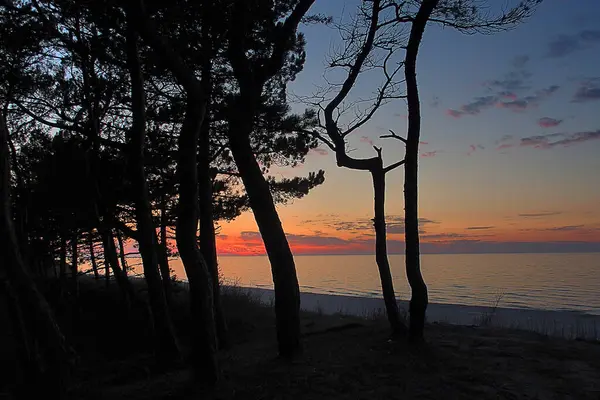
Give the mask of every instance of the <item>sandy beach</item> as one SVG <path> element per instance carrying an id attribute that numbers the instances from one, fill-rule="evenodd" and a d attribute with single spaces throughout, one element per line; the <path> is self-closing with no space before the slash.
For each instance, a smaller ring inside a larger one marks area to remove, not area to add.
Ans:
<path id="1" fill-rule="evenodd" d="M 500 300 L 499 305 L 481 306 L 430 303 L 427 312 L 427 318 L 428 322 L 446 323 L 451 324 L 473 326 L 483 325 L 526 330 L 546 335 L 571 339 L 600 340 L 600 316 L 578 312 L 562 311 L 552 311 L 529 309 L 503 308 Z M 383 299 L 327 294 L 320 294 L 301 292 L 301 308 L 306 311 L 318 312 L 329 315 L 338 313 L 357 316 L 368 317 L 384 313 L 384 306 Z M 274 290 L 259 288 L 243 288 L 259 298 L 261 302 L 268 304 L 274 301 Z M 408 301 L 399 301 L 399 306 L 404 310 L 408 310 Z"/>

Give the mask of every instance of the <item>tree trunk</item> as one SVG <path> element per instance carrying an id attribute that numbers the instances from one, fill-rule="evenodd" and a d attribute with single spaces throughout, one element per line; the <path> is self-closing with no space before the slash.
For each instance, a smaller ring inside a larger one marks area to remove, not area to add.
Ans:
<path id="1" fill-rule="evenodd" d="M 176 239 L 178 250 L 188 278 L 190 289 L 190 297 L 194 336 L 193 342 L 194 350 L 193 361 L 195 369 L 206 379 L 207 383 L 214 383 L 218 378 L 218 368 L 215 354 L 217 341 L 214 314 L 213 294 L 211 276 L 205 260 L 198 247 L 196 239 L 198 223 L 198 214 L 197 210 L 198 200 L 197 149 L 199 134 L 205 111 L 205 105 L 188 95 L 188 103 L 185 118 L 179 139 L 178 148 L 179 157 L 177 168 L 177 173 L 180 184 L 176 226 Z"/>
<path id="2" fill-rule="evenodd" d="M 91 231 L 88 236 L 89 247 L 90 257 L 90 262 L 91 262 L 95 280 L 99 280 L 99 274 L 96 259 L 94 247 L 93 237 Z"/>
<path id="3" fill-rule="evenodd" d="M 206 262 L 212 281 L 213 300 L 216 331 L 218 342 L 218 347 L 221 349 L 229 348 L 229 344 L 226 321 L 222 307 L 220 292 L 220 285 L 216 244 L 216 235 L 214 223 L 213 204 L 213 185 L 210 170 L 210 132 L 208 119 L 205 119 L 200 132 L 200 140 L 198 152 L 198 175 L 199 197 L 199 219 L 200 225 L 199 242 L 200 250 Z"/>
<path id="4" fill-rule="evenodd" d="M 374 222 L 376 246 L 376 260 L 379 272 L 386 311 L 388 320 L 392 329 L 393 335 L 405 334 L 406 330 L 404 325 L 400 319 L 399 312 L 394 290 L 387 250 L 387 244 L 385 214 L 385 174 L 382 165 L 380 169 L 370 171 L 372 176 L 374 192 Z"/>
<path id="5" fill-rule="evenodd" d="M 413 22 L 406 51 L 405 66 L 405 75 L 407 91 L 408 117 L 408 128 L 406 145 L 404 195 L 405 201 L 405 236 L 406 248 L 405 252 L 406 272 L 408 281 L 411 287 L 412 294 L 409 307 L 410 318 L 409 331 L 409 338 L 413 341 L 422 341 L 428 301 L 428 290 L 421 273 L 420 262 L 418 212 L 418 149 L 420 137 L 420 105 L 416 74 L 416 62 L 419 48 L 427 21 L 439 0 L 423 0 Z"/>
<path id="6" fill-rule="evenodd" d="M 118 257 L 114 241 L 112 230 L 102 227 L 100 228 L 103 242 L 105 267 L 107 279 L 107 285 L 110 274 L 110 268 L 113 272 L 118 285 L 124 297 L 125 302 L 128 306 L 136 299 L 135 291 L 132 284 L 119 266 Z"/>
<path id="7" fill-rule="evenodd" d="M 18 242 L 12 219 L 10 192 L 10 171 L 8 141 L 8 133 L 3 115 L 0 115 L 0 244 L 0 268 L 5 269 L 11 285 L 15 290 L 30 332 L 35 337 L 44 353 L 47 366 L 47 374 L 52 375 L 46 382 L 51 387 L 46 387 L 50 395 L 60 398 L 64 393 L 68 376 L 75 359 L 75 354 L 66 341 L 45 298 L 39 291 L 23 262 L 18 246 Z"/>
<path id="8" fill-rule="evenodd" d="M 75 232 L 71 241 L 71 284 L 73 295 L 77 296 L 79 295 L 78 274 L 78 238 Z"/>
<path id="9" fill-rule="evenodd" d="M 116 235 L 119 247 L 119 253 L 121 264 L 122 269 L 125 276 L 127 276 L 128 271 L 128 267 L 125 255 L 124 245 L 123 242 L 122 235 L 121 233 L 117 231 Z"/>
<path id="10" fill-rule="evenodd" d="M 145 114 L 145 98 L 142 73 L 138 57 L 137 35 L 131 21 L 134 17 L 128 9 L 127 18 L 127 64 L 130 72 L 132 91 L 132 111 L 133 119 L 132 126 L 129 132 L 129 143 L 130 147 L 129 160 L 130 175 L 133 188 L 139 247 L 142 258 L 144 273 L 147 284 L 155 331 L 155 350 L 158 363 L 168 364 L 180 360 L 180 351 L 160 277 L 158 267 L 158 259 L 156 251 L 156 246 L 158 242 L 154 224 L 152 220 L 152 211 L 148 196 L 148 190 L 144 168 L 144 162 Z"/>
<path id="11" fill-rule="evenodd" d="M 160 239 L 160 243 L 158 247 L 159 265 L 163 286 L 166 298 L 169 305 L 173 305 L 173 286 L 171 278 L 170 268 L 168 255 L 167 232 L 167 226 L 166 203 L 163 198 L 161 205 L 161 214 Z"/>
<path id="12" fill-rule="evenodd" d="M 249 138 L 252 128 L 253 115 L 251 102 L 243 102 L 238 108 L 236 118 L 231 120 L 228 134 L 231 151 L 250 201 L 251 207 L 265 246 L 271 266 L 275 292 L 275 308 L 279 354 L 285 358 L 291 358 L 301 351 L 300 332 L 300 298 L 299 287 L 293 255 L 274 204 L 273 198 L 268 184 L 253 153 Z"/>

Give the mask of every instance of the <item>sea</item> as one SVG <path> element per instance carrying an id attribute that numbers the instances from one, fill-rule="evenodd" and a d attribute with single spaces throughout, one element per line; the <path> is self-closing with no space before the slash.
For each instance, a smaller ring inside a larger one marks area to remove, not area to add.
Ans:
<path id="1" fill-rule="evenodd" d="M 559 311 L 572 311 L 600 316 L 600 253 L 578 253 L 574 254 L 451 254 L 422 255 L 422 272 L 429 289 L 430 303 L 459 305 Z M 295 257 L 296 266 L 301 292 L 308 293 L 375 298 L 381 298 L 380 282 L 374 255 L 304 255 Z M 218 261 L 225 283 L 252 288 L 269 289 L 273 287 L 270 266 L 267 256 L 221 256 Z M 389 255 L 396 295 L 400 301 L 410 299 L 410 291 L 404 270 L 404 255 Z M 173 260 L 171 266 L 178 278 L 185 279 L 185 273 L 180 260 Z"/>

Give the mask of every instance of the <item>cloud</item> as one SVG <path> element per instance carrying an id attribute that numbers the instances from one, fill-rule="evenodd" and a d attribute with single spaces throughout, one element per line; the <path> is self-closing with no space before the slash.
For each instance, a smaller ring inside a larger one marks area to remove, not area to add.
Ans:
<path id="1" fill-rule="evenodd" d="M 556 253 L 579 252 L 600 252 L 600 241 L 564 241 L 542 242 L 503 242 L 477 239 L 487 235 L 471 236 L 460 233 L 441 233 L 439 234 L 422 235 L 421 251 L 425 254 L 447 254 L 472 253 L 476 254 L 489 253 Z M 344 239 L 333 235 L 327 236 L 320 235 L 288 234 L 287 237 L 294 254 L 373 254 L 375 249 L 374 237 L 367 235 L 351 239 Z M 230 236 L 228 240 L 218 241 L 219 254 L 256 255 L 266 254 L 259 232 L 245 231 L 237 241 Z M 403 240 L 388 239 L 388 249 L 390 254 L 398 254 L 403 253 L 405 249 Z M 576 226 L 556 227 L 563 230 L 568 230 Z"/>
<path id="2" fill-rule="evenodd" d="M 324 156 L 328 155 L 329 154 L 328 150 L 318 147 L 317 148 L 311 149 L 310 152 L 317 155 Z"/>
<path id="3" fill-rule="evenodd" d="M 493 226 L 473 226 L 465 228 L 468 230 L 487 230 L 492 229 L 495 227 Z"/>
<path id="4" fill-rule="evenodd" d="M 583 30 L 571 35 L 561 35 L 557 36 L 548 44 L 548 48 L 546 52 L 546 57 L 557 58 L 566 56 L 576 51 L 587 48 L 595 44 L 600 42 L 600 30 Z"/>
<path id="5" fill-rule="evenodd" d="M 498 95 L 499 97 L 506 98 L 510 99 L 515 100 L 517 99 L 517 95 L 513 92 L 509 91 L 501 91 L 503 92 L 499 92 Z"/>
<path id="6" fill-rule="evenodd" d="M 508 135 L 503 135 L 501 138 L 496 141 L 496 144 L 499 144 L 504 143 L 510 141 L 515 137 L 512 135 L 506 134 Z"/>
<path id="7" fill-rule="evenodd" d="M 580 103 L 600 100 L 600 78 L 593 78 L 586 81 L 582 82 L 580 86 L 575 93 L 572 102 L 576 103 Z"/>
<path id="8" fill-rule="evenodd" d="M 468 235 L 457 233 L 441 233 L 439 234 L 429 234 L 421 235 L 421 238 L 427 240 L 445 240 L 461 238 L 465 238 L 469 237 Z"/>
<path id="9" fill-rule="evenodd" d="M 437 150 L 435 151 L 430 151 L 421 153 L 421 157 L 428 158 L 434 157 L 440 152 Z"/>
<path id="10" fill-rule="evenodd" d="M 558 133 L 547 135 L 541 135 L 521 138 L 520 146 L 530 146 L 536 148 L 547 149 L 561 146 L 565 147 L 576 144 L 600 139 L 600 129 L 595 131 L 587 131 L 571 133 Z"/>
<path id="11" fill-rule="evenodd" d="M 461 106 L 459 110 L 449 109 L 446 111 L 447 115 L 451 116 L 455 118 L 459 118 L 466 115 L 475 115 L 479 114 L 483 110 L 493 107 L 496 102 L 498 101 L 498 97 L 494 95 L 489 96 L 477 97 L 472 102 Z"/>
<path id="12" fill-rule="evenodd" d="M 519 217 L 528 218 L 537 218 L 542 217 L 553 216 L 562 214 L 562 212 L 558 211 L 548 211 L 548 212 L 528 213 L 524 213 L 518 214 Z"/>
<path id="13" fill-rule="evenodd" d="M 584 227 L 584 225 L 570 225 L 566 226 L 562 226 L 547 228 L 544 230 L 551 231 L 574 231 Z"/>
<path id="14" fill-rule="evenodd" d="M 564 121 L 562 120 L 561 120 L 549 117 L 543 117 L 538 120 L 538 125 L 543 128 L 548 128 L 555 127 L 559 125 Z"/>
<path id="15" fill-rule="evenodd" d="M 467 153 L 467 156 L 469 156 L 473 153 L 479 149 L 480 150 L 484 150 L 485 148 L 484 146 L 480 145 L 481 144 L 475 145 L 471 144 Z"/>
<path id="16" fill-rule="evenodd" d="M 538 106 L 540 102 L 546 99 L 559 90 L 560 87 L 557 85 L 553 85 L 546 88 L 536 91 L 533 95 L 527 96 L 521 99 L 514 100 L 506 102 L 499 102 L 497 107 L 508 109 L 515 112 L 522 112 L 530 108 L 534 108 Z"/>
<path id="17" fill-rule="evenodd" d="M 370 218 L 363 218 L 347 219 L 337 215 L 333 214 L 324 218 L 312 220 L 306 220 L 302 221 L 302 224 L 309 225 L 317 225 L 321 227 L 332 229 L 336 231 L 363 235 L 367 233 L 372 233 L 374 229 L 373 224 L 373 220 Z M 391 234 L 396 233 L 400 234 L 404 233 L 404 216 L 400 215 L 388 215 L 386 218 L 386 224 L 387 232 Z M 429 224 L 438 224 L 439 222 L 426 218 L 419 218 L 419 226 L 423 227 Z"/>
<path id="18" fill-rule="evenodd" d="M 508 92 L 519 91 L 529 89 L 529 85 L 527 82 L 532 75 L 530 72 L 523 70 L 514 70 L 516 71 L 511 71 L 506 74 L 503 79 L 497 79 L 491 80 L 484 82 L 484 85 L 493 90 L 500 90 L 502 94 L 502 92 Z"/>

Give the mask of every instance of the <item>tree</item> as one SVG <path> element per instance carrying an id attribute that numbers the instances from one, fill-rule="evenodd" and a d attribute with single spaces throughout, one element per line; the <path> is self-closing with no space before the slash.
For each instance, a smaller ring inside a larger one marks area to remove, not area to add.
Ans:
<path id="1" fill-rule="evenodd" d="M 296 34 L 297 26 L 313 1 L 303 0 L 294 7 L 294 2 L 282 2 L 276 7 L 267 2 L 259 2 L 260 7 L 247 9 L 243 2 L 234 2 L 231 8 L 232 14 L 219 15 L 229 21 L 225 44 L 225 61 L 230 63 L 235 80 L 229 94 L 225 117 L 228 146 L 246 190 L 249 205 L 253 210 L 271 262 L 275 284 L 277 325 L 280 355 L 290 357 L 299 350 L 299 291 L 293 258 L 275 208 L 271 191 L 273 187 L 265 178 L 254 154 L 256 148 L 253 142 L 255 132 L 268 132 L 269 129 L 256 129 L 259 117 L 269 98 L 261 98 L 264 89 L 278 88 L 272 98 L 279 99 L 285 94 L 285 83 L 298 72 L 302 62 L 301 48 L 303 41 Z M 179 83 L 186 89 L 187 95 L 197 101 L 206 97 L 206 89 L 195 75 L 195 63 L 183 49 L 176 53 L 147 23 L 140 28 L 141 34 L 161 56 L 163 62 L 167 63 Z M 246 73 L 251 63 L 264 66 L 250 75 Z M 322 174 L 310 177 L 312 187 L 322 181 Z M 261 59 L 248 59 L 244 52 L 251 49 Z M 239 38 L 255 36 L 257 40 L 240 43 Z M 291 144 L 303 144 L 306 140 L 287 141 Z M 252 28 L 264 29 L 262 34 L 255 33 Z M 278 21 L 287 16 L 286 22 L 279 25 Z M 201 43 L 198 38 L 186 43 Z M 266 136 L 268 143 L 273 141 L 273 137 Z M 205 21 L 197 21 L 196 26 L 201 25 Z M 220 21 L 215 16 L 211 21 Z M 228 8 L 214 8 L 222 11 Z M 239 21 L 247 17 L 248 21 Z M 205 46 L 197 46 L 204 50 Z"/>
<path id="2" fill-rule="evenodd" d="M 423 0 L 419 2 L 393 2 L 396 16 L 395 21 L 399 23 L 409 22 L 411 26 L 404 59 L 408 114 L 408 129 L 406 139 L 392 132 L 391 136 L 406 143 L 404 196 L 405 202 L 405 212 L 406 272 L 412 294 L 409 307 L 410 317 L 409 338 L 413 341 L 422 341 L 428 300 L 427 287 L 421 274 L 420 260 L 418 216 L 418 149 L 420 137 L 420 124 L 421 116 L 416 71 L 416 64 L 418 52 L 426 25 L 430 22 L 437 23 L 454 28 L 465 33 L 491 33 L 511 28 L 526 18 L 530 16 L 541 0 L 523 0 L 515 6 L 496 15 L 491 14 L 484 6 L 474 1 L 452 0 Z"/>
<path id="3" fill-rule="evenodd" d="M 265 85 L 277 77 L 289 80 L 295 76 L 301 67 L 304 57 L 302 50 L 304 42 L 302 35 L 297 34 L 297 27 L 315 0 L 281 1 L 275 3 L 264 1 L 251 3 L 237 0 L 232 3 L 227 46 L 227 55 L 240 90 L 234 101 L 235 115 L 230 115 L 228 135 L 230 148 L 247 193 L 251 207 L 264 243 L 271 266 L 275 292 L 275 307 L 279 353 L 283 358 L 291 358 L 301 350 L 300 335 L 300 294 L 293 256 L 275 206 L 269 186 L 253 153 L 250 138 Z M 249 39 L 257 28 L 261 32 L 262 48 L 249 54 Z"/>
<path id="4" fill-rule="evenodd" d="M 317 129 L 304 131 L 306 134 L 318 138 L 334 152 L 338 166 L 360 171 L 368 171 L 372 177 L 374 193 L 374 219 L 376 260 L 380 277 L 387 317 L 394 335 L 398 335 L 406 332 L 406 328 L 400 317 L 396 299 L 387 251 L 385 212 L 385 182 L 386 174 L 404 164 L 404 159 L 384 167 L 381 147 L 373 146 L 376 154 L 373 158 L 358 158 L 348 155 L 347 137 L 368 122 L 382 105 L 391 100 L 403 97 L 398 92 L 399 83 L 397 77 L 402 67 L 402 63 L 394 65 L 394 57 L 401 47 L 401 41 L 395 37 L 395 32 L 389 32 L 390 18 L 385 12 L 390 8 L 390 2 L 375 0 L 360 5 L 352 23 L 339 26 L 343 41 L 343 48 L 332 56 L 329 63 L 329 68 L 344 69 L 341 82 L 324 89 L 317 99 L 308 101 L 319 111 L 315 111 L 323 120 Z M 369 70 L 381 70 L 384 79 L 367 109 L 360 109 L 356 103 L 345 104 L 360 75 Z M 356 109 L 355 116 L 343 129 L 340 120 L 344 113 L 352 108 Z"/>
<path id="5" fill-rule="evenodd" d="M 138 54 L 137 33 L 134 26 L 132 9 L 128 7 L 126 34 L 127 60 L 131 83 L 131 92 L 132 122 L 129 139 L 129 166 L 135 199 L 135 208 L 137 227 L 137 236 L 144 267 L 144 275 L 148 284 L 150 302 L 153 312 L 154 324 L 156 332 L 156 347 L 159 362 L 171 362 L 179 359 L 179 348 L 170 316 L 169 310 L 159 275 L 157 248 L 158 240 L 154 224 L 152 220 L 152 211 L 148 197 L 148 191 L 144 166 L 144 145 L 146 133 L 145 103 L 144 82 Z"/>

